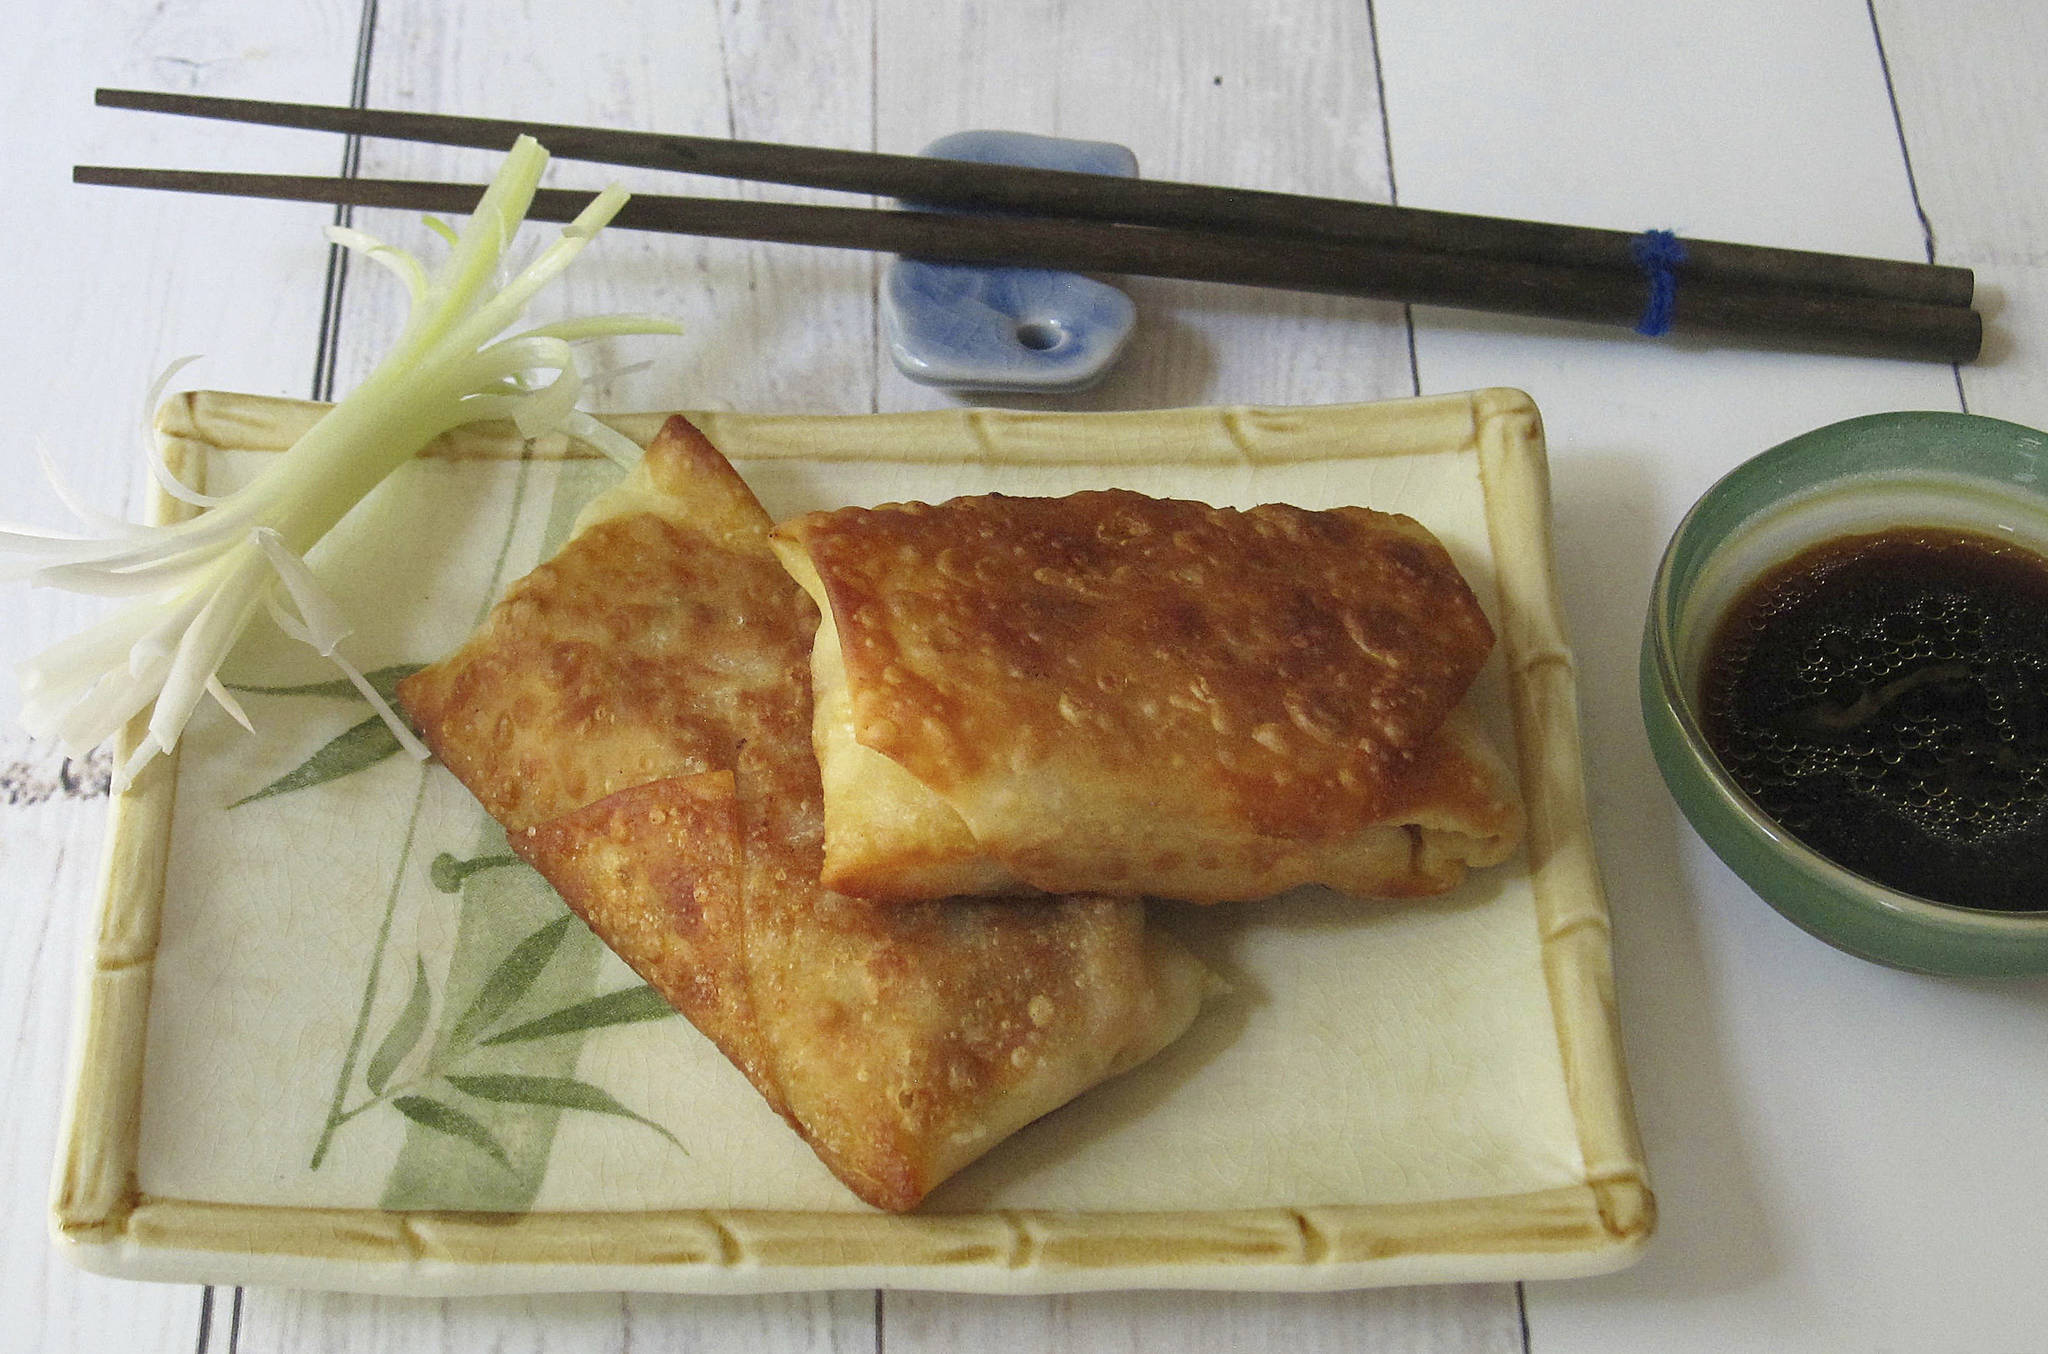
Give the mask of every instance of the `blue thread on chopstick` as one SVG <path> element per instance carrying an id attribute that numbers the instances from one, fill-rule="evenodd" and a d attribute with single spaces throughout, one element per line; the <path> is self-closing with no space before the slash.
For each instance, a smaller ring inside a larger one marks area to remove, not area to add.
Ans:
<path id="1" fill-rule="evenodd" d="M 1635 327 L 1637 333 L 1650 337 L 1660 336 L 1670 331 L 1676 308 L 1677 270 L 1686 260 L 1686 247 L 1674 231 L 1651 229 L 1633 238 L 1630 243 L 1630 255 L 1645 277 L 1648 293 L 1644 310 Z"/>

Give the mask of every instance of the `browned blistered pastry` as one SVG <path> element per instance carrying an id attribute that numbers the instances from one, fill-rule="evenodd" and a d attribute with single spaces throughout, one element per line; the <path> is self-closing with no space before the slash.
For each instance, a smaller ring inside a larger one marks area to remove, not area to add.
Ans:
<path id="1" fill-rule="evenodd" d="M 857 1195 L 883 1209 L 913 1208 L 935 1185 L 1023 1125 L 1159 1050 L 1186 1029 L 1212 979 L 1196 959 L 1146 924 L 1141 904 L 1099 897 L 877 905 L 823 889 L 821 791 L 812 747 L 808 665 L 816 612 L 770 553 L 767 517 L 727 461 L 687 421 L 673 419 L 626 482 L 591 505 L 569 545 L 512 589 L 460 651 L 405 682 L 400 697 L 436 752 L 506 827 L 509 839 L 605 941 L 711 1038 Z"/>
<path id="2" fill-rule="evenodd" d="M 825 614 L 813 656 L 817 749 L 826 788 L 825 882 L 861 896 L 900 900 L 1030 888 L 1219 900 L 1260 897 L 1308 882 L 1375 897 L 1437 893 L 1458 884 L 1469 866 L 1498 863 L 1519 843 L 1520 813 L 1510 774 L 1458 706 L 1494 642 L 1480 605 L 1439 542 L 1413 519 L 1354 507 L 1317 512 L 1273 504 L 1243 511 L 1100 490 L 1058 498 L 981 497 L 807 514 L 777 529 L 776 549 Z"/>

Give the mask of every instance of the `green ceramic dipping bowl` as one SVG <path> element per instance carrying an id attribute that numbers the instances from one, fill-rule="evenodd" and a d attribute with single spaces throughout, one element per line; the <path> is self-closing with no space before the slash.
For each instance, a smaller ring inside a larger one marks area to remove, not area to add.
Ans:
<path id="1" fill-rule="evenodd" d="M 1899 892 L 1829 861 L 1791 836 L 1762 813 L 1723 768 L 1703 737 L 1698 718 L 1698 677 L 1711 635 L 1730 603 L 1760 572 L 1825 539 L 1909 524 L 1960 528 L 1998 535 L 2048 555 L 2048 434 L 1999 420 L 1953 413 L 1901 412 L 1861 417 L 1817 429 L 1765 451 L 1718 482 L 1680 523 L 1655 576 L 1641 653 L 1640 694 L 1650 746 L 1670 790 L 1691 825 L 1729 867 L 1777 911 L 1815 936 L 1859 957 L 1897 968 L 1950 975 L 2010 976 L 2048 972 L 2048 912 L 2003 912 L 1943 904 Z"/>

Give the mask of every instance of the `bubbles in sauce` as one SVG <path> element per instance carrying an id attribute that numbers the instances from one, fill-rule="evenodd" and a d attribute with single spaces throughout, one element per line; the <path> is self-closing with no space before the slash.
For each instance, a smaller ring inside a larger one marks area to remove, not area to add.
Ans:
<path id="1" fill-rule="evenodd" d="M 2009 911 L 2048 911 L 2048 560 L 1996 537 L 1934 528 L 1905 527 L 1821 543 L 1765 574 L 1736 600 L 1711 640 L 1700 685 L 1704 734 L 1729 773 L 1766 814 L 1823 856 L 1899 891 L 1953 905 Z"/>

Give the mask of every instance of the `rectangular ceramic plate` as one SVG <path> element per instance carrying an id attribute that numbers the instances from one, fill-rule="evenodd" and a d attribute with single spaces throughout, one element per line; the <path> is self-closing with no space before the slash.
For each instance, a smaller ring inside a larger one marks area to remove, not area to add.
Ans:
<path id="1" fill-rule="evenodd" d="M 842 504 L 1117 486 L 1226 504 L 1368 505 L 1411 513 L 1444 539 L 1493 617 L 1503 642 L 1470 698 L 1518 766 L 1531 826 L 1524 854 L 1441 900 L 1401 905 L 1347 901 L 1313 889 L 1248 907 L 1154 907 L 1230 984 L 1186 1036 L 1157 1059 L 1024 1130 L 901 1218 L 861 1207 L 691 1027 L 646 1005 L 636 978 L 567 915 L 447 772 L 397 754 L 364 703 L 317 658 L 258 625 L 228 672 L 259 731 L 247 734 L 211 710 L 116 803 L 55 1206 L 56 1236 L 81 1265 L 121 1276 L 421 1293 L 606 1289 L 730 1292 L 883 1286 L 1011 1293 L 1134 1287 L 1298 1289 L 1579 1275 L 1626 1264 L 1649 1235 L 1654 1214 L 1618 1053 L 1606 916 L 1586 824 L 1572 672 L 1552 585 L 1546 469 L 1537 410 L 1518 392 L 1500 390 L 1361 406 L 1073 414 L 961 411 L 862 417 L 697 416 L 776 516 Z M 580 503 L 617 475 L 610 463 L 485 427 L 456 434 L 401 471 L 321 546 L 315 562 L 359 627 L 344 650 L 364 670 L 427 662 L 459 643 L 505 585 L 555 549 Z M 316 405 L 205 393 L 178 399 L 159 418 L 170 459 L 217 489 L 248 477 L 319 415 Z M 643 443 L 660 424 L 651 414 L 612 420 Z"/>

